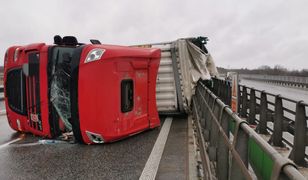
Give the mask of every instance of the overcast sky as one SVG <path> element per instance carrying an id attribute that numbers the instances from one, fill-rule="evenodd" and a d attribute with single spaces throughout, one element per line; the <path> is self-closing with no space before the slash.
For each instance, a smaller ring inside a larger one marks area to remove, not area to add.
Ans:
<path id="1" fill-rule="evenodd" d="M 126 45 L 174 40 L 182 37 L 203 36 L 209 37 L 208 48 L 218 66 L 229 68 L 256 68 L 262 65 L 281 65 L 290 69 L 308 69 L 308 0 L 285 1 L 281 0 L 204 0 L 197 1 L 189 0 L 185 1 L 179 0 L 103 0 L 55 0 L 49 1 L 35 0 L 10 0 L 0 2 L 0 64 L 3 64 L 4 51 L 11 45 L 23 45 L 36 42 L 52 43 L 54 34 L 67 35 L 74 35 L 82 42 L 87 42 L 92 38 L 100 39 L 101 43 Z"/>

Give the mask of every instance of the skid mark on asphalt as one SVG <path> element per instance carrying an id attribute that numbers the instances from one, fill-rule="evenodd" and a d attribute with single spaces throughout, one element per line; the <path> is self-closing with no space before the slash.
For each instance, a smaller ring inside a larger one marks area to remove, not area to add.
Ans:
<path id="1" fill-rule="evenodd" d="M 172 122 L 172 117 L 167 117 L 165 120 L 165 121 L 152 150 L 152 151 L 148 159 L 140 177 L 139 180 L 154 180 L 156 176 L 161 158 L 163 153 L 164 149 L 168 136 Z"/>

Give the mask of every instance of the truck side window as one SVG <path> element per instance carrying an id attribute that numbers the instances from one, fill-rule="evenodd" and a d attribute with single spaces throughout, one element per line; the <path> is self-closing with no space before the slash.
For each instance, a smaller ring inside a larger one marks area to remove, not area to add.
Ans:
<path id="1" fill-rule="evenodd" d="M 126 112 L 132 111 L 134 104 L 134 87 L 133 80 L 129 79 L 125 79 L 127 80 L 122 80 L 121 85 L 121 110 L 124 114 Z"/>
<path id="2" fill-rule="evenodd" d="M 10 108 L 14 111 L 19 114 L 25 115 L 27 114 L 26 103 L 26 89 L 25 76 L 23 73 L 21 68 L 19 69 L 10 70 L 7 74 L 6 86 L 5 87 L 8 100 L 8 104 Z"/>

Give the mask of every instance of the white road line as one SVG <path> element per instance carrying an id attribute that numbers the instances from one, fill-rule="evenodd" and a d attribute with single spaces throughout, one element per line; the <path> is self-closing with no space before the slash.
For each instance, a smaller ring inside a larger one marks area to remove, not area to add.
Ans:
<path id="1" fill-rule="evenodd" d="M 25 137 L 21 136 L 19 138 L 15 139 L 4 144 L 0 145 L 0 151 L 3 147 L 4 148 L 11 144 L 21 140 Z"/>
<path id="2" fill-rule="evenodd" d="M 152 150 L 152 151 L 147 161 L 139 180 L 154 180 L 156 176 L 161 158 L 163 153 L 164 149 L 168 136 L 172 122 L 172 117 L 167 117 L 165 120 L 165 121 Z"/>

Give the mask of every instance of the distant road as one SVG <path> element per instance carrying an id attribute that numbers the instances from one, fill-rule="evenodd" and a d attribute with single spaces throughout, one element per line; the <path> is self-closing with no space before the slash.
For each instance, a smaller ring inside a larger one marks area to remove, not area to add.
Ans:
<path id="1" fill-rule="evenodd" d="M 293 87 L 292 86 L 303 88 L 308 88 L 308 77 L 292 76 L 276 75 L 272 75 L 254 74 L 241 74 L 239 75 L 241 79 L 255 80 L 258 81 L 281 85 Z"/>
<path id="2" fill-rule="evenodd" d="M 285 97 L 299 101 L 302 100 L 308 103 L 308 93 L 307 89 L 294 88 L 281 86 L 276 85 L 272 84 L 264 83 L 260 81 L 257 81 L 242 79 L 240 83 L 240 84 L 244 85 L 248 87 L 253 87 L 256 89 L 260 90 L 264 90 L 270 93 L 277 94 L 279 94 Z"/>

